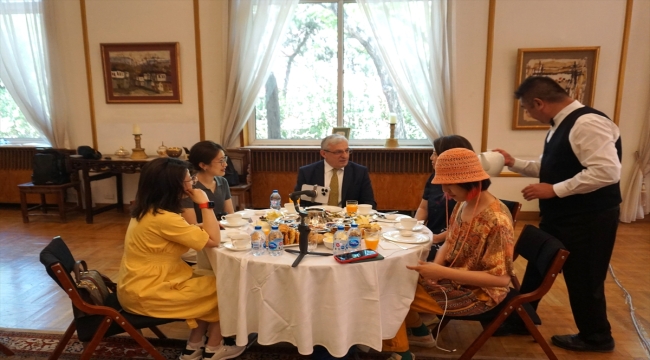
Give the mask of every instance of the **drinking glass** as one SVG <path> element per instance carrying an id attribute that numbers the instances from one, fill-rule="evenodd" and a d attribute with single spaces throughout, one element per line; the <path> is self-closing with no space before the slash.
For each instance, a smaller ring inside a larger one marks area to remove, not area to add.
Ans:
<path id="1" fill-rule="evenodd" d="M 376 250 L 379 242 L 379 231 L 366 229 L 364 232 L 364 238 L 365 246 L 367 249 Z"/>
<path id="2" fill-rule="evenodd" d="M 347 215 L 351 217 L 357 215 L 358 207 L 358 201 L 356 200 L 347 200 L 346 203 L 346 207 Z"/>

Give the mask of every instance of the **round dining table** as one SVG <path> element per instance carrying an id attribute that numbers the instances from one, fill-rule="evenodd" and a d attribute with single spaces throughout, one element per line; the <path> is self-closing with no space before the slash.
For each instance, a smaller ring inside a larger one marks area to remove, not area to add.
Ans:
<path id="1" fill-rule="evenodd" d="M 315 345 L 324 346 L 334 357 L 343 357 L 352 346 L 359 344 L 381 351 L 383 339 L 393 338 L 405 318 L 414 296 L 419 273 L 407 269 L 405 265 L 416 265 L 420 259 L 426 259 L 432 235 L 424 225 L 419 233 L 428 236 L 428 242 L 416 244 L 389 242 L 382 238 L 376 251 L 384 256 L 383 260 L 343 264 L 336 262 L 332 256 L 307 255 L 296 268 L 291 266 L 298 255 L 284 251 L 281 256 L 260 255 L 255 257 L 248 251 L 235 251 L 230 247 L 209 248 L 204 250 L 205 261 L 199 261 L 199 267 L 212 269 L 216 275 L 221 331 L 224 336 L 236 336 L 238 346 L 246 345 L 249 333 L 258 333 L 257 341 L 262 345 L 269 345 L 285 341 L 296 346 L 300 354 L 307 355 L 312 353 Z M 393 230 L 396 223 L 382 223 L 382 233 Z M 332 252 L 319 244 L 317 252 Z"/>

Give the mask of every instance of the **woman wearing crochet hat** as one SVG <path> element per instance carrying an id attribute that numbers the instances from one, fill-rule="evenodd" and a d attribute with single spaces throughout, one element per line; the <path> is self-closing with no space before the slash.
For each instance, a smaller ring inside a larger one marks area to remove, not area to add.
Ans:
<path id="1" fill-rule="evenodd" d="M 404 324 L 393 339 L 384 341 L 384 351 L 395 351 L 391 358 L 409 360 L 415 357 L 409 350 L 409 344 L 424 347 L 436 347 L 436 341 L 419 317 L 419 313 L 445 314 L 455 316 L 467 316 L 483 313 L 495 307 L 506 297 L 510 280 L 514 274 L 513 265 L 514 235 L 511 215 L 506 206 L 493 195 L 487 191 L 491 183 L 488 175 L 483 169 L 477 156 L 473 151 L 462 148 L 454 148 L 439 155 L 435 167 L 435 176 L 432 183 L 441 185 L 446 196 L 457 201 L 449 221 L 447 240 L 438 252 L 433 262 L 429 263 L 420 261 L 418 265 L 406 266 L 420 274 L 421 278 Z M 411 331 L 407 336 L 406 326 Z"/>

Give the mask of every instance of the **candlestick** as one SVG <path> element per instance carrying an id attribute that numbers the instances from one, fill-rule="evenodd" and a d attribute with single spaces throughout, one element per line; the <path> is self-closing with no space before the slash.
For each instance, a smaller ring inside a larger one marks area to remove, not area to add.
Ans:
<path id="1" fill-rule="evenodd" d="M 391 138 L 387 139 L 386 138 L 385 147 L 390 148 L 394 148 L 399 147 L 398 141 L 399 140 L 395 139 L 395 134 L 394 136 L 396 124 L 392 123 L 390 125 L 390 137 Z"/>
<path id="2" fill-rule="evenodd" d="M 133 127 L 133 134 L 142 134 L 140 127 L 138 124 L 134 124 Z"/>
<path id="3" fill-rule="evenodd" d="M 141 148 L 141 134 L 134 134 L 135 142 L 135 148 L 132 149 L 131 159 L 147 159 L 147 156 L 144 150 L 144 148 Z M 136 129 L 136 125 L 134 125 L 134 132 Z M 139 127 L 137 127 L 137 130 L 139 130 Z"/>

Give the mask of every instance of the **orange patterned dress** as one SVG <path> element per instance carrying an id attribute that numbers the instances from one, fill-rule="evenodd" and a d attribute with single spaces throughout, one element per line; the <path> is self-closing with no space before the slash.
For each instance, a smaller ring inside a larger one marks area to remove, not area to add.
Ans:
<path id="1" fill-rule="evenodd" d="M 513 259 L 514 243 L 513 223 L 509 210 L 496 198 L 487 208 L 476 214 L 470 222 L 462 221 L 460 215 L 465 203 L 460 203 L 456 205 L 451 216 L 447 239 L 448 252 L 444 258 L 451 268 L 473 271 L 482 271 L 497 276 L 514 275 Z M 444 310 L 446 306 L 448 315 L 463 316 L 479 314 L 490 310 L 502 301 L 508 293 L 508 287 L 482 287 L 467 285 L 462 285 L 450 280 L 441 280 L 436 287 L 426 280 L 421 280 L 421 284 L 427 292 L 439 305 Z"/>

